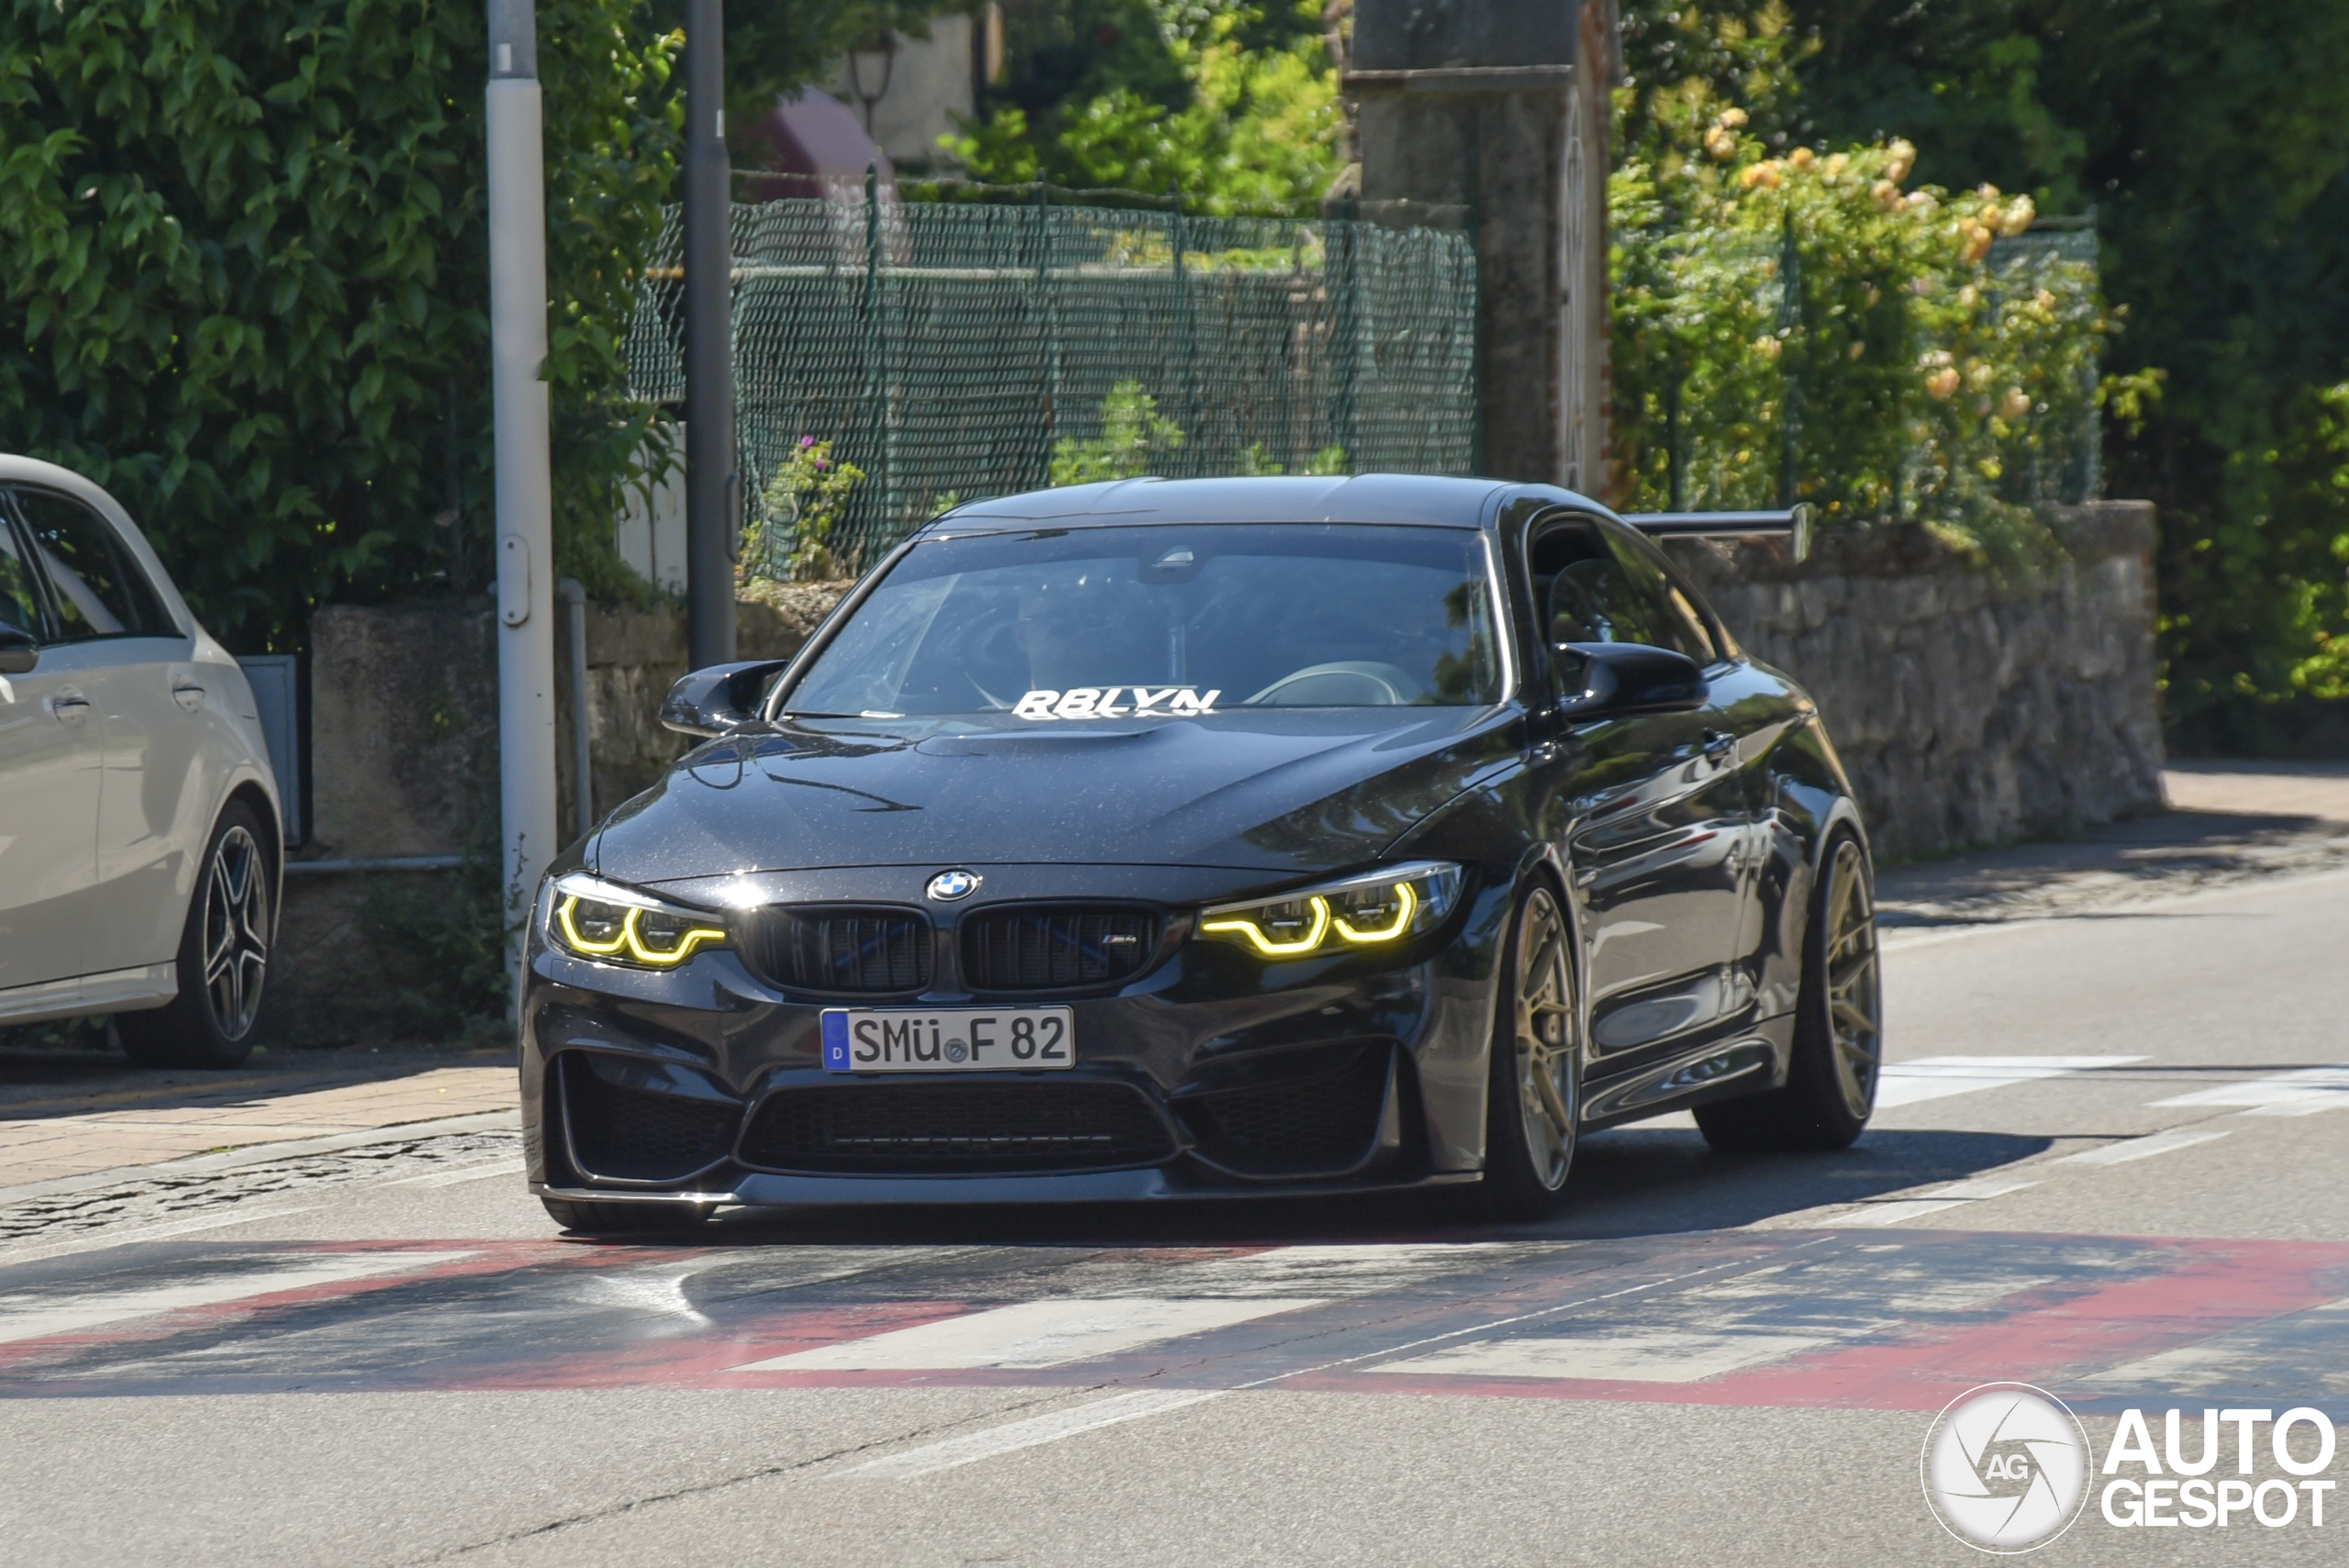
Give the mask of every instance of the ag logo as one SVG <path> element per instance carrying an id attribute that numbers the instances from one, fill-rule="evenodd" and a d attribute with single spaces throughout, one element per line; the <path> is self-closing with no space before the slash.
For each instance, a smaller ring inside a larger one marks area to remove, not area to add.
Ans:
<path id="1" fill-rule="evenodd" d="M 935 901 L 955 901 L 965 897 L 977 889 L 983 879 L 977 874 L 963 869 L 955 869 L 941 873 L 929 881 L 926 890 L 928 897 Z"/>
<path id="2" fill-rule="evenodd" d="M 2007 1555 L 2034 1550 L 2064 1532 L 2082 1511 L 2090 1461 L 2086 1434 L 2068 1408 L 2043 1391 L 2027 1385 L 2000 1383 L 1972 1389 L 1943 1408 L 1928 1435 L 1920 1462 L 1926 1499 L 1939 1521 L 1962 1541 L 1989 1552 Z"/>

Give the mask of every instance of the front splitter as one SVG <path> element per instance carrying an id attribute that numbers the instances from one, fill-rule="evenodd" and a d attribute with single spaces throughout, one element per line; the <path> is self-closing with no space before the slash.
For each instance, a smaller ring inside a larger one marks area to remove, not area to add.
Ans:
<path id="1" fill-rule="evenodd" d="M 1477 1183 L 1482 1173 L 1441 1173 L 1398 1182 L 1303 1183 L 1211 1187 L 1171 1182 L 1163 1168 L 1148 1168 L 1079 1173 L 974 1176 L 836 1176 L 747 1173 L 735 1182 L 730 1192 L 660 1193 L 639 1190 L 554 1187 L 534 1183 L 531 1190 L 541 1196 L 577 1202 L 748 1207 L 1073 1204 L 1202 1200 L 1311 1198 L 1396 1193 Z"/>

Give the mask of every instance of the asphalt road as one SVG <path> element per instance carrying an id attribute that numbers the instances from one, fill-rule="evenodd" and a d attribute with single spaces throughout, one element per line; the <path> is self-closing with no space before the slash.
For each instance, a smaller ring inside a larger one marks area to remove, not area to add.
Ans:
<path id="1" fill-rule="evenodd" d="M 1685 1117 L 1609 1133 L 1586 1144 L 1569 1212 L 1542 1228 L 1475 1231 L 1432 1206 L 825 1215 L 724 1220 L 687 1245 L 620 1247 L 559 1240 L 521 1188 L 511 1139 L 473 1133 L 222 1173 L 200 1189 L 0 1233 L 0 1555 L 9 1563 L 954 1564 L 1955 1563 L 1977 1560 L 1927 1511 L 1919 1456 L 1936 1411 L 1974 1385 L 2011 1379 L 2043 1386 L 2079 1412 L 2100 1465 L 2124 1411 L 2184 1408 L 2190 1460 L 2203 1408 L 2315 1408 L 2349 1421 L 2349 875 L 2271 879 L 2042 920 L 1900 929 L 1887 940 L 1893 1070 L 1872 1132 L 1844 1155 L 1733 1159 L 1709 1154 Z M 2260 1428 L 2244 1485 L 2289 1524 L 2158 1529 L 2107 1523 L 2094 1489 L 2077 1523 L 2035 1562 L 2340 1563 L 2349 1507 L 2281 1468 Z M 2229 1426 L 2213 1482 L 2241 1470 Z"/>

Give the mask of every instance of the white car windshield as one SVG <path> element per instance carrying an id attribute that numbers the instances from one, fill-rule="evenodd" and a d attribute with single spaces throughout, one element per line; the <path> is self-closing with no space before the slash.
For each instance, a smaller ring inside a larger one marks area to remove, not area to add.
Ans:
<path id="1" fill-rule="evenodd" d="M 1475 530 L 1408 526 L 1213 524 L 1090 527 L 938 539 L 915 546 L 861 604 L 782 706 L 790 714 L 884 717 L 1007 712 L 1026 720 L 1177 716 L 1243 706 L 1482 706 L 1499 699 L 1500 677 L 1486 550 Z"/>

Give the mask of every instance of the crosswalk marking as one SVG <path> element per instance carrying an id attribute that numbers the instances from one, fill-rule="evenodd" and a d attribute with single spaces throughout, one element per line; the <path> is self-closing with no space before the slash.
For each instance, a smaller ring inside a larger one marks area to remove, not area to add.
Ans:
<path id="1" fill-rule="evenodd" d="M 736 1366 L 734 1372 L 931 1370 L 1053 1367 L 1321 1304 L 1319 1298 L 1239 1297 L 1175 1299 L 1174 1298 L 1047 1299 L 1013 1305 Z"/>
<path id="2" fill-rule="evenodd" d="M 79 1332 L 115 1323 L 188 1308 L 222 1305 L 257 1296 L 360 1279 L 409 1273 L 476 1256 L 473 1251 L 372 1251 L 323 1258 L 296 1254 L 227 1275 L 145 1289 L 72 1296 L 34 1292 L 0 1298 L 0 1344 Z"/>
<path id="3" fill-rule="evenodd" d="M 2114 1143 L 2060 1157 L 2052 1163 L 2106 1165 L 2124 1163 L 2212 1141 L 2228 1136 L 2225 1129 L 2199 1129 L 2174 1130 L 2119 1140 Z"/>
<path id="4" fill-rule="evenodd" d="M 2250 1106 L 2249 1114 L 2266 1116 L 2301 1116 L 2349 1106 L 2349 1066 L 2336 1065 L 2303 1069 L 2250 1081 L 2229 1084 L 2152 1103 L 2155 1107 L 2191 1106 Z"/>
<path id="5" fill-rule="evenodd" d="M 1878 1110 L 1926 1102 L 1954 1095 L 2129 1064 L 2146 1059 L 2137 1055 L 1943 1055 L 1886 1064 L 1881 1070 L 1876 1102 Z"/>
<path id="6" fill-rule="evenodd" d="M 1676 1384 L 1693 1383 L 1777 1361 L 1832 1342 L 1816 1337 L 1759 1334 L 1697 1334 L 1659 1331 L 1589 1337 L 1517 1338 L 1469 1342 L 1407 1360 L 1382 1363 L 1367 1370 L 1381 1373 L 1456 1375 Z"/>
<path id="7" fill-rule="evenodd" d="M 1282 1296 L 1327 1297 L 1369 1294 L 1408 1286 L 1521 1257 L 1531 1259 L 1564 1252 L 1575 1243 L 1436 1243 L 1302 1244 L 1177 1265 L 1165 1275 L 1166 1288 L 1188 1296 Z"/>
<path id="8" fill-rule="evenodd" d="M 839 1473 L 841 1479 L 900 1480 L 930 1473 L 1146 1417 L 1154 1416 L 1222 1396 L 1226 1390 L 1145 1390 L 1121 1395 L 947 1440 L 875 1460 Z"/>

